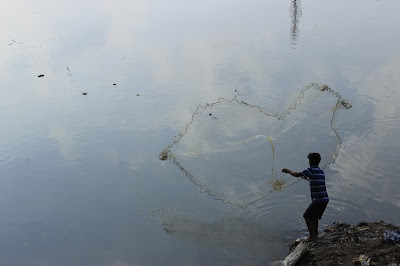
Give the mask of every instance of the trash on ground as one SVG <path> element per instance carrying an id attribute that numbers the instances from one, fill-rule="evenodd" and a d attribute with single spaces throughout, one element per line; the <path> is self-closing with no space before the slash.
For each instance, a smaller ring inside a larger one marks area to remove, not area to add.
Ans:
<path id="1" fill-rule="evenodd" d="M 303 255 L 296 265 L 297 266 L 328 265 L 360 265 L 364 266 L 373 265 L 382 265 L 399 266 L 400 258 L 400 227 L 380 221 L 381 222 L 361 222 L 355 225 L 343 223 L 336 223 L 327 226 L 326 230 L 324 230 L 325 234 L 321 234 L 316 241 L 308 243 L 308 247 L 309 251 Z M 300 241 L 295 241 L 289 245 L 290 252 L 294 250 Z"/>
<path id="2" fill-rule="evenodd" d="M 365 266 L 369 266 L 370 264 L 370 258 L 368 258 L 368 256 L 361 254 L 359 256 L 353 259 L 353 263 L 361 264 L 361 265 Z"/>
<path id="3" fill-rule="evenodd" d="M 400 231 L 396 231 L 388 230 L 384 232 L 384 240 L 388 242 L 396 242 L 400 241 Z"/>

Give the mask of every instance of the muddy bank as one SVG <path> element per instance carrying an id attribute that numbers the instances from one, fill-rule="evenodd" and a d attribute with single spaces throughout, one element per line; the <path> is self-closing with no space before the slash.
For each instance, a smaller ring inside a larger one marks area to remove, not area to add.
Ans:
<path id="1" fill-rule="evenodd" d="M 363 222 L 356 225 L 352 225 L 343 223 L 337 223 L 330 226 L 325 230 L 325 234 L 319 237 L 317 241 L 308 243 L 309 252 L 303 255 L 296 265 L 304 266 L 315 265 L 382 265 L 400 265 L 400 242 L 387 242 L 384 238 L 384 233 L 388 230 L 393 230 L 400 231 L 400 227 L 388 224 L 382 221 L 369 223 Z M 297 240 L 290 245 L 290 252 L 294 250 L 299 243 Z"/>

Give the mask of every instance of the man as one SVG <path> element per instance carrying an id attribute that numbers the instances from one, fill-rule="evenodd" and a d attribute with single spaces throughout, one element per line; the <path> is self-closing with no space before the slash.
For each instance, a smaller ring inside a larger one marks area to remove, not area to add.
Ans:
<path id="1" fill-rule="evenodd" d="M 310 183 L 311 197 L 312 201 L 303 216 L 305 220 L 309 233 L 309 238 L 306 239 L 306 241 L 313 241 L 317 239 L 318 235 L 318 222 L 321 218 L 329 201 L 329 198 L 326 190 L 325 181 L 325 175 L 322 169 L 318 166 L 321 160 L 321 157 L 319 153 L 309 153 L 308 155 L 309 163 L 310 167 L 305 170 L 301 172 L 294 172 L 288 169 L 282 169 L 282 172 L 290 174 L 296 177 L 300 177 L 309 181 Z"/>

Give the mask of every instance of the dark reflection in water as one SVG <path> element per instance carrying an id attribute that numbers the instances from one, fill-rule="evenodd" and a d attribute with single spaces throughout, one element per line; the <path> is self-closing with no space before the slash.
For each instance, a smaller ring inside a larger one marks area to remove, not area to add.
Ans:
<path id="1" fill-rule="evenodd" d="M 299 0 L 292 0 L 291 3 L 290 11 L 291 19 L 291 30 L 290 28 L 292 43 L 294 45 L 296 45 L 297 38 L 299 33 L 299 21 L 302 15 L 301 6 L 301 1 Z"/>
<path id="2" fill-rule="evenodd" d="M 264 265 L 268 262 L 268 258 L 274 260 L 279 260 L 287 252 L 286 249 L 281 247 L 285 244 L 279 236 L 280 230 L 273 230 L 264 224 L 257 223 L 246 218 L 235 217 L 231 218 L 225 218 L 213 221 L 206 221 L 203 219 L 193 217 L 189 214 L 181 211 L 173 207 L 165 210 L 152 209 L 148 216 L 161 226 L 168 235 L 190 242 L 203 247 L 215 249 L 219 265 Z"/>

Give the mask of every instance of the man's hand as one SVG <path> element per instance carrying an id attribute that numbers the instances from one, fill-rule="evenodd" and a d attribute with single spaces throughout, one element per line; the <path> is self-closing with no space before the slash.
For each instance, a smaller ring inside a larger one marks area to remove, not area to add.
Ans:
<path id="1" fill-rule="evenodd" d="M 292 171 L 288 169 L 284 168 L 286 169 L 282 169 L 282 172 L 287 173 L 289 173 L 289 175 Z"/>

